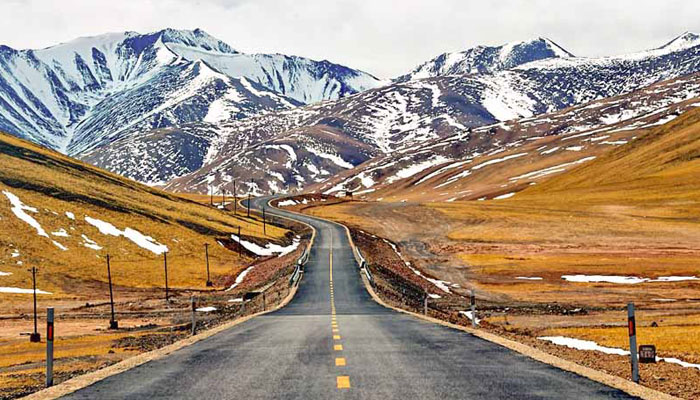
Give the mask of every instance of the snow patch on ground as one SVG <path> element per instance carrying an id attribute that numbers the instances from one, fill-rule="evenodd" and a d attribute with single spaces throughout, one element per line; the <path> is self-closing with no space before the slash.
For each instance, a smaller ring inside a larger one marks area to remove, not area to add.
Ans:
<path id="1" fill-rule="evenodd" d="M 602 346 L 593 341 L 584 340 L 560 336 L 552 336 L 548 337 L 538 337 L 538 339 L 548 341 L 554 344 L 576 349 L 580 350 L 597 351 L 607 354 L 611 354 L 625 356 L 630 355 L 629 351 L 622 349 Z M 656 361 L 662 361 L 677 364 L 687 368 L 693 368 L 700 369 L 700 364 L 689 363 L 676 358 L 668 357 L 660 357 L 656 356 Z"/>
<path id="2" fill-rule="evenodd" d="M 241 272 L 236 278 L 234 284 L 233 284 L 225 291 L 229 291 L 232 290 L 242 283 L 245 277 L 254 267 L 255 266 L 250 266 Z"/>
<path id="3" fill-rule="evenodd" d="M 700 280 L 700 278 L 693 276 L 662 276 L 655 279 L 632 276 L 599 275 L 598 275 L 563 275 L 562 279 L 570 282 L 589 283 L 604 283 L 627 284 L 637 284 L 647 282 L 668 282 L 691 281 Z"/>
<path id="4" fill-rule="evenodd" d="M 509 193 L 498 196 L 494 198 L 494 200 L 498 200 L 505 199 L 512 197 L 517 193 L 513 192 L 511 193 Z"/>
<path id="5" fill-rule="evenodd" d="M 168 251 L 168 246 L 159 243 L 154 239 L 128 227 L 123 230 L 120 230 L 110 223 L 97 219 L 85 216 L 85 221 L 91 225 L 95 226 L 102 234 L 114 236 L 118 237 L 122 236 L 130 240 L 138 246 L 159 255 Z"/>
<path id="6" fill-rule="evenodd" d="M 15 215 L 18 218 L 37 230 L 37 234 L 48 238 L 49 236 L 39 223 L 31 216 L 26 212 L 36 213 L 39 211 L 36 208 L 25 205 L 17 196 L 12 193 L 8 191 L 1 192 L 7 197 L 11 204 L 11 210 Z"/>
<path id="7" fill-rule="evenodd" d="M 212 306 L 208 306 L 206 307 L 196 308 L 196 311 L 199 312 L 212 312 L 218 310 L 214 307 Z"/>
<path id="8" fill-rule="evenodd" d="M 523 280 L 543 280 L 543 278 L 541 277 L 531 277 L 519 276 L 514 279 Z"/>
<path id="9" fill-rule="evenodd" d="M 473 320 L 474 320 L 474 316 L 471 311 L 459 311 L 459 314 L 461 314 L 467 317 L 470 321 Z M 478 326 L 481 320 L 477 316 L 475 322 Z"/>
<path id="10" fill-rule="evenodd" d="M 28 289 L 12 287 L 0 287 L 0 293 L 22 294 L 33 294 L 35 290 L 31 289 Z M 37 289 L 36 292 L 38 294 L 44 294 L 49 295 L 53 293 Z"/>
<path id="11" fill-rule="evenodd" d="M 94 241 L 88 238 L 86 235 L 82 234 L 83 241 L 83 245 L 88 248 L 98 251 L 102 249 L 102 247 L 100 246 Z"/>
<path id="12" fill-rule="evenodd" d="M 272 243 L 268 243 L 263 247 L 255 243 L 250 242 L 245 240 L 241 240 L 237 235 L 233 234 L 232 233 L 231 237 L 234 241 L 238 242 L 245 248 L 249 251 L 257 255 L 262 256 L 269 256 L 276 254 L 280 257 L 290 253 L 297 249 L 299 245 L 299 239 L 297 238 L 294 239 L 292 244 L 288 246 L 282 246 Z"/>

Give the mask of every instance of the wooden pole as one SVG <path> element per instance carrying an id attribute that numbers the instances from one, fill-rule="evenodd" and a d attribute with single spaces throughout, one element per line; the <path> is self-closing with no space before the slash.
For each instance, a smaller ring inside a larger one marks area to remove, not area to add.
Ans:
<path id="1" fill-rule="evenodd" d="M 242 257 L 242 245 L 241 240 L 242 242 L 241 233 L 241 228 L 239 225 L 238 230 L 238 236 L 239 250 L 238 248 L 239 254 L 239 258 Z"/>
<path id="2" fill-rule="evenodd" d="M 263 207 L 262 212 L 263 221 L 263 225 L 264 235 L 266 235 L 266 218 L 265 207 Z"/>

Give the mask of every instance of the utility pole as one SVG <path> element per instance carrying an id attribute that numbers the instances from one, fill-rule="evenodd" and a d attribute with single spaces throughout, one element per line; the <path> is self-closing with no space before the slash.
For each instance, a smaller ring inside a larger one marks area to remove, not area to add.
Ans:
<path id="1" fill-rule="evenodd" d="M 226 189 L 222 189 L 222 207 L 225 212 L 226 208 L 226 200 L 225 196 L 226 192 Z"/>
<path id="2" fill-rule="evenodd" d="M 213 186 L 210 182 L 209 186 L 210 196 L 210 205 L 213 206 L 213 199 L 214 191 Z"/>
<path id="3" fill-rule="evenodd" d="M 111 329 L 118 329 L 118 323 L 115 319 L 113 292 L 111 276 L 110 257 L 109 253 L 106 257 L 107 265 L 108 279 L 109 287 L 110 301 L 111 313 L 111 317 L 109 327 Z"/>
<path id="4" fill-rule="evenodd" d="M 40 334 L 38 333 L 37 320 L 37 302 L 36 279 L 36 267 L 32 267 L 31 273 L 32 271 L 33 287 L 33 296 L 34 318 L 34 332 L 30 336 L 30 342 L 36 343 L 40 342 Z"/>
<path id="5" fill-rule="evenodd" d="M 248 192 L 247 210 L 247 217 L 250 218 L 250 214 L 251 198 L 251 194 L 252 193 Z"/>
<path id="6" fill-rule="evenodd" d="M 206 286 L 208 287 L 212 287 L 213 285 L 211 281 L 210 280 L 209 258 L 208 252 L 208 248 L 209 244 L 207 243 L 205 243 L 205 247 L 206 267 L 207 275 Z"/>
<path id="7" fill-rule="evenodd" d="M 163 253 L 164 258 L 164 262 L 165 280 L 165 299 L 167 303 L 169 299 L 168 277 L 167 258 L 167 251 Z"/>

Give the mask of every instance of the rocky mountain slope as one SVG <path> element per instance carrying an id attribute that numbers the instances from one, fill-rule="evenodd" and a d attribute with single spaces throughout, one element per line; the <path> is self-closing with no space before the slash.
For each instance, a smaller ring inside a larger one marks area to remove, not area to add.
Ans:
<path id="1" fill-rule="evenodd" d="M 328 62 L 281 55 L 243 54 L 201 30 L 185 31 L 168 29 L 148 34 L 125 32 L 82 38 L 40 50 L 17 50 L 0 45 L 0 129 L 69 154 L 75 155 L 148 130 L 202 121 L 213 122 L 241 118 L 262 113 L 293 108 L 303 104 L 334 99 L 381 85 L 380 81 L 368 74 Z"/>
<path id="2" fill-rule="evenodd" d="M 162 175 L 158 166 L 172 164 L 171 151 L 162 152 L 159 146 L 145 146 L 143 137 L 115 143 L 105 161 L 117 165 L 131 147 L 138 147 L 141 152 L 135 158 L 146 160 L 154 167 L 148 171 L 118 170 L 136 179 L 160 174 L 161 179 L 171 180 L 166 188 L 178 191 L 208 191 L 208 187 L 232 189 L 232 180 L 245 181 L 254 180 L 250 187 L 258 193 L 305 188 L 323 182 L 333 183 L 322 187 L 325 192 L 338 184 L 337 175 L 347 178 L 351 175 L 364 177 L 364 189 L 371 188 L 370 179 L 354 168 L 370 160 L 394 161 L 393 157 L 413 152 L 431 142 L 454 137 L 474 143 L 493 143 L 493 147 L 476 146 L 484 153 L 517 140 L 517 135 L 509 135 L 498 142 L 489 139 L 493 125 L 505 121 L 531 118 L 544 113 L 554 113 L 568 107 L 626 94 L 664 80 L 674 79 L 700 70 L 700 40 L 688 33 L 660 48 L 631 55 L 594 59 L 570 57 L 556 57 L 535 61 L 493 73 L 442 76 L 396 83 L 334 101 L 244 120 L 215 124 L 214 128 L 198 124 L 187 129 L 216 131 L 217 138 L 206 142 L 209 146 L 199 168 L 181 176 L 173 169 Z M 695 79 L 684 80 L 674 89 L 690 97 L 696 95 L 682 90 L 693 87 Z M 574 118 L 566 123 L 574 130 L 586 130 L 579 119 Z M 448 153 L 435 155 L 434 163 L 446 162 L 455 156 Z M 338 188 L 358 189 L 357 185 L 349 183 Z M 674 93 L 667 92 L 662 97 L 676 98 Z M 395 161 L 394 168 L 399 168 L 404 162 Z M 481 126 L 490 126 L 483 130 L 475 130 Z"/>
<path id="3" fill-rule="evenodd" d="M 686 111 L 700 107 L 700 73 L 658 83 L 631 93 L 580 105 L 557 112 L 485 126 L 405 148 L 376 158 L 351 170 L 345 172 L 309 189 L 331 194 L 340 191 L 351 191 L 369 199 L 432 201 L 453 201 L 459 199 L 486 199 L 510 195 L 539 182 L 544 178 L 556 175 L 594 159 L 614 148 L 625 144 L 644 132 L 674 119 Z"/>

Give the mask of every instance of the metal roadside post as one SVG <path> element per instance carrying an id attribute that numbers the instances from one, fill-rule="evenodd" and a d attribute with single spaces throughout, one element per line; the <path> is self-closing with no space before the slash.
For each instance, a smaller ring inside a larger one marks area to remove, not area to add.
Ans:
<path id="1" fill-rule="evenodd" d="M 192 325 L 191 334 L 194 336 L 196 332 L 196 305 L 194 296 L 191 296 L 191 313 Z"/>
<path id="2" fill-rule="evenodd" d="M 634 303 L 628 303 L 628 328 L 630 347 L 630 357 L 632 373 L 632 379 L 635 383 L 639 383 L 639 370 L 637 350 L 636 331 L 635 312 Z"/>
<path id="3" fill-rule="evenodd" d="M 424 305 L 423 303 L 424 308 L 423 312 L 427 317 L 428 309 L 428 297 L 427 293 L 425 294 L 424 295 Z"/>
<path id="4" fill-rule="evenodd" d="M 113 292 L 111 276 L 110 256 L 109 253 L 106 257 L 107 264 L 108 280 L 109 286 L 110 302 L 111 316 L 109 325 L 109 329 L 118 329 L 118 323 L 115 318 Z"/>
<path id="5" fill-rule="evenodd" d="M 472 327 L 474 328 L 478 327 L 477 326 L 475 299 L 475 291 L 473 288 L 471 291 L 470 297 L 471 317 Z"/>
<path id="6" fill-rule="evenodd" d="M 47 310 L 47 329 L 46 352 L 46 387 L 51 387 L 53 384 L 53 361 L 54 327 L 54 308 L 50 306 Z"/>

